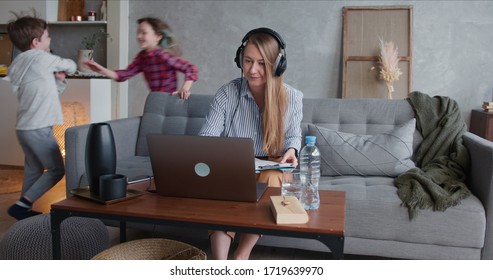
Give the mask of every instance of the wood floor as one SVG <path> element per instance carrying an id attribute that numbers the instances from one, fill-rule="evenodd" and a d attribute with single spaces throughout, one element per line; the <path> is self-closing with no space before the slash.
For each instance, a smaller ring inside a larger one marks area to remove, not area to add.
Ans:
<path id="1" fill-rule="evenodd" d="M 65 178 L 63 178 L 58 184 L 45 194 L 34 204 L 33 209 L 45 213 L 49 213 L 51 204 L 64 199 L 65 197 Z M 10 227 L 10 226 L 16 222 L 16 220 L 7 214 L 7 209 L 18 200 L 20 196 L 20 192 L 15 192 L 17 193 L 0 194 L 0 239 Z"/>

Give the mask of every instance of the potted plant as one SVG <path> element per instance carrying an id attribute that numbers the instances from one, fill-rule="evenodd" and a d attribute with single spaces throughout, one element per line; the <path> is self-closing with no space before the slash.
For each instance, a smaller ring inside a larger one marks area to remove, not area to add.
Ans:
<path id="1" fill-rule="evenodd" d="M 77 64 L 78 66 L 78 70 L 82 72 L 91 72 L 82 62 L 89 60 L 93 60 L 94 51 L 99 45 L 102 39 L 110 38 L 111 40 L 110 34 L 106 32 L 105 28 L 101 28 L 93 34 L 83 37 L 81 43 L 84 48 L 79 50 L 78 55 L 78 60 Z"/>

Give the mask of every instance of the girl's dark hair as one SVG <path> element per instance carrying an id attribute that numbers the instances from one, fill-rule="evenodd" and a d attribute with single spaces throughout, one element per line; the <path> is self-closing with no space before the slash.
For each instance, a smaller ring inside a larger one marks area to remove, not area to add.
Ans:
<path id="1" fill-rule="evenodd" d="M 46 21 L 35 16 L 20 16 L 14 13 L 13 14 L 18 18 L 11 21 L 7 24 L 7 31 L 12 42 L 20 51 L 26 51 L 30 49 L 34 38 L 41 39 L 44 32 L 47 28 L 47 23 Z"/>
<path id="2" fill-rule="evenodd" d="M 137 20 L 137 23 L 140 24 L 146 22 L 151 26 L 155 33 L 162 36 L 162 38 L 159 43 L 162 48 L 172 53 L 177 56 L 181 56 L 182 52 L 180 47 L 174 35 L 172 34 L 171 29 L 168 24 L 161 20 L 157 18 L 151 17 L 145 17 Z"/>

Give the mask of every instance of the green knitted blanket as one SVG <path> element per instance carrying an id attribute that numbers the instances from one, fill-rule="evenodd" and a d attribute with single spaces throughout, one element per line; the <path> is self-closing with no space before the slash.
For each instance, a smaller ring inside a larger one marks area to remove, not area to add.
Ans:
<path id="1" fill-rule="evenodd" d="M 416 164 L 420 168 L 414 168 L 402 174 L 396 178 L 395 183 L 398 189 L 397 193 L 403 203 L 408 208 L 409 218 L 412 219 L 416 216 L 418 209 L 431 208 L 435 211 L 444 211 L 448 208 L 459 204 L 461 200 L 469 196 L 470 192 L 465 183 L 467 171 L 469 167 L 469 154 L 467 149 L 463 144 L 462 136 L 467 127 L 456 102 L 448 97 L 440 96 L 431 97 L 421 92 L 412 92 L 408 100 L 416 113 L 417 128 L 423 136 L 423 140 L 415 155 Z"/>

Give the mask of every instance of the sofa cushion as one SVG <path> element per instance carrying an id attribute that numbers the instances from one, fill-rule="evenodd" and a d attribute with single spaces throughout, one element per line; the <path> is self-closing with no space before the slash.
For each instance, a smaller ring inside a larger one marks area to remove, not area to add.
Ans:
<path id="1" fill-rule="evenodd" d="M 149 156 L 147 141 L 147 135 L 151 133 L 162 134 L 197 135 L 205 121 L 205 116 L 209 109 L 213 96 L 211 95 L 191 95 L 188 100 L 181 100 L 178 95 L 172 95 L 162 92 L 151 92 L 146 100 L 144 111 L 141 122 L 137 141 L 136 156 Z"/>
<path id="2" fill-rule="evenodd" d="M 308 133 L 317 137 L 317 146 L 321 153 L 321 174 L 326 176 L 347 175 L 374 176 L 384 176 L 395 177 L 415 166 L 411 159 L 413 152 L 413 136 L 415 129 L 415 118 L 401 125 L 388 132 L 374 135 L 359 135 L 350 133 L 346 133 L 310 124 L 308 127 Z"/>
<path id="3" fill-rule="evenodd" d="M 120 159 L 117 161 L 116 174 L 121 174 L 127 176 L 129 182 L 147 178 L 153 176 L 152 166 L 149 157 L 137 156 L 133 156 L 125 159 Z M 88 186 L 87 175 L 88 174 L 84 173 L 79 180 L 78 187 Z"/>
<path id="4" fill-rule="evenodd" d="M 415 244 L 429 244 L 455 247 L 480 248 L 484 247 L 484 237 L 486 226 L 486 217 L 484 208 L 478 198 L 472 195 L 462 201 L 459 205 L 449 208 L 443 212 L 426 209 L 421 210 L 415 219 L 409 220 L 407 209 L 397 195 L 397 189 L 394 185 L 394 178 L 375 176 L 370 177 L 354 176 L 338 176 L 334 177 L 322 176 L 320 182 L 320 190 L 334 190 L 346 192 L 346 229 L 345 236 L 367 239 L 390 240 Z M 460 258 L 460 256 L 452 256 L 452 258 Z"/>
<path id="5" fill-rule="evenodd" d="M 303 135 L 308 135 L 308 125 L 311 124 L 339 131 L 344 132 L 362 135 L 373 135 L 387 132 L 405 123 L 415 117 L 414 111 L 407 99 L 352 99 L 330 98 L 303 98 L 303 114 L 302 127 Z M 419 147 L 423 138 L 419 131 L 416 128 L 413 140 L 413 150 L 416 151 Z"/>
<path id="6" fill-rule="evenodd" d="M 132 157 L 120 160 L 117 163 L 116 174 L 122 174 L 126 175 L 129 181 L 133 181 L 153 176 L 152 166 L 149 157 L 137 156 Z"/>

